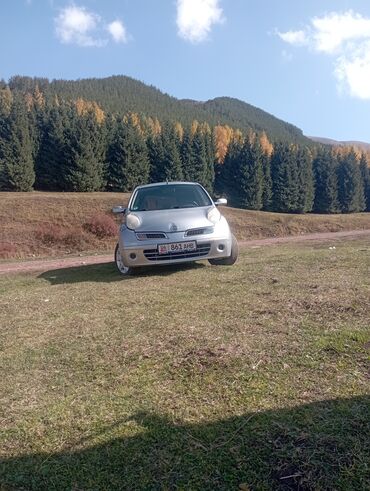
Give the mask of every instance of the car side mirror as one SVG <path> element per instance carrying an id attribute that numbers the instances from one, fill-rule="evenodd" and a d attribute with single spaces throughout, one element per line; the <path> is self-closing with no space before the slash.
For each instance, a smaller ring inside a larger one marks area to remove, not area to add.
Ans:
<path id="1" fill-rule="evenodd" d="M 125 214 L 126 210 L 127 209 L 123 206 L 116 206 L 112 208 L 112 212 L 115 214 Z"/>
<path id="2" fill-rule="evenodd" d="M 217 206 L 222 205 L 226 205 L 227 203 L 227 199 L 223 198 L 220 198 L 218 199 L 213 203 Z"/>

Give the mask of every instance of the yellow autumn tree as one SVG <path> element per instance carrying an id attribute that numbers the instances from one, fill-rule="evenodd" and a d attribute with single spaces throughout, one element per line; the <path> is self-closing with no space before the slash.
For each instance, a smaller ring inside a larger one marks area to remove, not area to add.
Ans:
<path id="1" fill-rule="evenodd" d="M 155 117 L 154 122 L 154 135 L 160 135 L 162 131 L 162 128 L 160 123 L 157 117 L 156 119 Z"/>
<path id="2" fill-rule="evenodd" d="M 247 133 L 246 137 L 249 143 L 252 144 L 255 142 L 256 138 L 256 134 L 250 127 L 247 132 Z"/>
<path id="3" fill-rule="evenodd" d="M 271 156 L 273 152 L 273 146 L 271 142 L 269 140 L 265 132 L 266 131 L 263 131 L 260 136 L 259 139 L 262 150 L 267 156 L 271 157 Z"/>
<path id="4" fill-rule="evenodd" d="M 27 111 L 28 112 L 30 112 L 34 106 L 34 101 L 33 96 L 31 93 L 27 92 L 24 96 L 25 103 Z"/>
<path id="5" fill-rule="evenodd" d="M 218 125 L 214 127 L 213 133 L 215 145 L 215 155 L 217 163 L 223 163 L 230 143 L 232 141 L 234 132 L 232 128 L 227 125 Z"/>
<path id="6" fill-rule="evenodd" d="M 40 108 L 44 108 L 45 106 L 45 99 L 43 94 L 40 90 L 38 85 L 36 85 L 36 86 L 33 93 L 33 99 L 36 107 Z"/>
<path id="7" fill-rule="evenodd" d="M 129 112 L 123 117 L 124 121 L 130 124 L 137 129 L 142 137 L 145 133 L 144 122 L 143 124 L 140 118 L 140 117 L 137 113 L 133 112 Z"/>
<path id="8" fill-rule="evenodd" d="M 242 131 L 239 129 L 237 129 L 233 131 L 233 136 L 232 141 L 241 145 L 244 143 L 244 137 Z"/>
<path id="9" fill-rule="evenodd" d="M 193 120 L 192 124 L 191 125 L 191 135 L 194 136 L 197 131 L 199 124 L 200 123 L 196 120 Z"/>
<path id="10" fill-rule="evenodd" d="M 10 113 L 13 100 L 13 96 L 11 91 L 10 91 L 9 87 L 5 87 L 5 88 L 0 90 L 0 114 L 4 116 L 8 116 Z"/>
<path id="11" fill-rule="evenodd" d="M 149 117 L 144 116 L 143 119 L 143 124 L 145 128 L 145 134 L 148 135 L 152 135 L 153 133 L 154 123 L 153 118 L 149 116 Z"/>
<path id="12" fill-rule="evenodd" d="M 348 156 L 351 152 L 354 152 L 356 156 L 357 160 L 360 160 L 362 153 L 362 151 L 358 146 L 354 145 L 355 146 L 349 145 L 338 145 L 333 147 L 333 154 L 338 157 L 344 157 Z"/>
<path id="13" fill-rule="evenodd" d="M 87 102 L 83 99 L 82 98 L 78 98 L 75 102 L 75 105 L 77 113 L 80 116 L 84 115 L 88 110 Z"/>
<path id="14" fill-rule="evenodd" d="M 184 130 L 180 122 L 176 121 L 174 127 L 175 133 L 180 141 L 181 142 L 183 141 L 184 131 Z"/>
<path id="15" fill-rule="evenodd" d="M 95 116 L 95 118 L 98 124 L 102 124 L 104 122 L 105 118 L 105 114 L 104 112 L 96 102 L 93 102 L 92 105 L 92 110 Z"/>
<path id="16" fill-rule="evenodd" d="M 105 116 L 104 112 L 100 107 L 95 101 L 87 101 L 82 98 L 78 98 L 75 102 L 75 104 L 76 110 L 79 116 L 83 116 L 89 113 L 92 113 L 95 117 L 96 120 L 98 124 L 102 124 L 105 118 Z"/>
<path id="17" fill-rule="evenodd" d="M 144 116 L 142 122 L 143 127 L 144 129 L 144 133 L 145 133 L 147 137 L 148 135 L 157 136 L 161 133 L 161 126 L 158 119 L 157 118 L 147 117 Z"/>
<path id="18" fill-rule="evenodd" d="M 204 122 L 199 124 L 199 129 L 202 135 L 210 135 L 212 133 L 209 124 L 206 122 Z"/>

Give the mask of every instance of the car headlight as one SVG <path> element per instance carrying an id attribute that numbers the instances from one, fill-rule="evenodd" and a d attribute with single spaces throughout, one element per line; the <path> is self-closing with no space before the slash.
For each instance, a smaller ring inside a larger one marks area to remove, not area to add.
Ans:
<path id="1" fill-rule="evenodd" d="M 131 213 L 126 216 L 126 225 L 128 229 L 134 230 L 140 226 L 141 222 L 140 218 L 136 215 L 132 213 Z"/>
<path id="2" fill-rule="evenodd" d="M 219 211 L 218 211 L 216 207 L 214 207 L 210 209 L 207 214 L 207 219 L 211 222 L 215 224 L 216 223 L 219 221 L 221 216 Z"/>

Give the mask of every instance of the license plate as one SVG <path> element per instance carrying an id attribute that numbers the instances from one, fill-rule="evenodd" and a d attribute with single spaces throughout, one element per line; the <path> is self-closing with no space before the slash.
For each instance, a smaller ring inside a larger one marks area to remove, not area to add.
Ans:
<path id="1" fill-rule="evenodd" d="M 190 251 L 195 251 L 196 249 L 196 241 L 190 241 L 186 242 L 181 242 L 166 244 L 162 244 L 158 245 L 158 253 L 161 254 L 176 253 Z"/>

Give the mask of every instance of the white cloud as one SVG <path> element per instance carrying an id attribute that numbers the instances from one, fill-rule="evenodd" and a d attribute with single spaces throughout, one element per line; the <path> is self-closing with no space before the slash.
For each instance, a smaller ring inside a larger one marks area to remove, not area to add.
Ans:
<path id="1" fill-rule="evenodd" d="M 75 5 L 64 7 L 55 19 L 56 34 L 62 43 L 67 44 L 76 44 L 83 47 L 98 46 L 104 46 L 106 41 L 96 37 L 96 32 L 101 19 L 99 15 L 89 11 L 83 7 L 79 7 Z"/>
<path id="2" fill-rule="evenodd" d="M 219 0 L 177 0 L 177 21 L 178 33 L 180 37 L 193 43 L 198 43 L 206 40 L 214 23 L 222 23 L 224 19 L 222 9 L 219 5 Z"/>
<path id="3" fill-rule="evenodd" d="M 126 43 L 128 39 L 126 29 L 122 22 L 123 21 L 121 21 L 117 19 L 109 24 L 107 28 L 113 39 L 116 43 Z"/>
<path id="4" fill-rule="evenodd" d="M 334 75 L 338 82 L 339 90 L 348 92 L 353 97 L 370 101 L 370 19 L 350 10 L 342 13 L 333 12 L 320 17 L 314 17 L 304 30 L 297 31 L 277 32 L 278 36 L 284 41 L 295 46 L 306 46 L 315 52 L 327 54 L 334 57 Z"/>
<path id="5" fill-rule="evenodd" d="M 347 88 L 352 96 L 364 100 L 370 100 L 370 40 L 349 56 L 345 56 L 341 57 L 337 60 L 335 74 L 338 80 L 340 90 Z"/>
<path id="6" fill-rule="evenodd" d="M 344 13 L 338 13 L 334 12 L 321 17 L 316 17 L 312 19 L 314 47 L 318 51 L 330 54 L 335 53 L 344 47 L 345 42 L 354 41 L 366 38 L 370 38 L 370 18 L 365 18 L 359 14 L 357 14 L 350 10 Z"/>
<path id="7" fill-rule="evenodd" d="M 307 44 L 308 43 L 308 39 L 305 32 L 302 30 L 298 30 L 300 31 L 288 31 L 284 33 L 278 32 L 277 33 L 280 38 L 284 41 L 290 44 L 297 46 L 303 46 Z"/>

